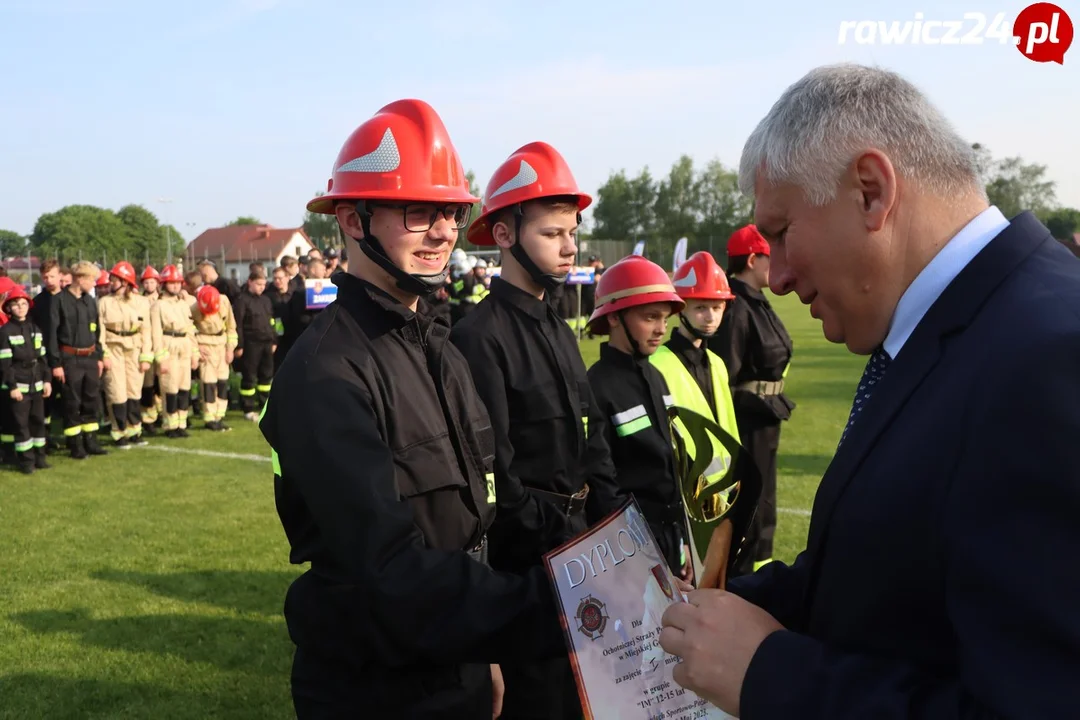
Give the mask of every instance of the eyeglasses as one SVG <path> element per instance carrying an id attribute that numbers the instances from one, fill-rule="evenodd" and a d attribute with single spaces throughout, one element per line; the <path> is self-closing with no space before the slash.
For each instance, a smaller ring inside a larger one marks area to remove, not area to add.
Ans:
<path id="1" fill-rule="evenodd" d="M 409 232 L 427 232 L 437 221 L 440 215 L 454 224 L 457 229 L 464 229 L 468 224 L 473 206 L 466 204 L 458 204 L 438 205 L 428 203 L 422 204 L 380 205 L 392 209 L 402 210 L 404 226 Z"/>

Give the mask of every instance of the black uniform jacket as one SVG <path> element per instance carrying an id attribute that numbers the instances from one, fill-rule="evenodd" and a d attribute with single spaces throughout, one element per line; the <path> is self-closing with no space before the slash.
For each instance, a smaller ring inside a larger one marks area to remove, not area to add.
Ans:
<path id="1" fill-rule="evenodd" d="M 45 357 L 44 337 L 39 327 L 29 318 L 21 322 L 12 318 L 0 328 L 0 376 L 4 390 L 8 392 L 20 386 L 23 392 L 40 391 L 36 389 L 36 383 L 49 380 Z"/>
<path id="2" fill-rule="evenodd" d="M 316 316 L 320 313 L 323 309 L 307 309 L 307 295 L 306 291 L 292 293 L 287 305 L 284 310 L 283 320 L 284 330 L 283 342 L 291 347 Z"/>
<path id="3" fill-rule="evenodd" d="M 737 278 L 731 278 L 730 285 L 737 299 L 729 304 L 717 334 L 708 340 L 708 347 L 725 362 L 733 391 L 732 399 L 737 415 L 752 415 L 765 419 L 787 420 L 796 404 L 783 394 L 761 394 L 749 389 L 739 389 L 741 385 L 755 381 L 780 381 L 791 359 L 793 347 L 791 338 L 763 292 L 756 290 Z"/>
<path id="4" fill-rule="evenodd" d="M 591 523 L 619 507 L 627 499 L 615 483 L 615 472 L 605 434 L 606 419 L 597 407 L 574 334 L 549 304 L 498 278 L 493 278 L 489 295 L 464 319 L 454 326 L 451 338 L 467 358 L 479 393 L 491 416 L 496 442 L 495 475 L 499 512 L 492 534 L 491 560 L 494 567 L 519 567 L 540 562 L 542 553 L 560 545 L 583 528 L 574 528 L 565 512 L 550 499 L 538 496 L 532 489 L 570 496 L 589 486 L 585 515 Z"/>
<path id="5" fill-rule="evenodd" d="M 639 360 L 603 342 L 600 349 L 600 359 L 588 370 L 588 377 L 600 411 L 607 420 L 606 432 L 620 487 L 635 497 L 650 524 L 684 526 L 684 510 L 677 482 L 669 422 L 667 418 L 668 390 L 662 374 L 644 357 Z M 670 548 L 677 556 L 679 548 Z M 657 542 L 664 542 L 658 533 Z"/>
<path id="6" fill-rule="evenodd" d="M 248 344 L 273 344 L 277 342 L 277 337 L 274 324 L 273 302 L 266 293 L 256 296 L 246 291 L 240 291 L 237 296 L 234 306 L 234 312 L 237 328 L 238 338 L 237 349 L 243 349 Z"/>
<path id="7" fill-rule="evenodd" d="M 524 576 L 498 574 L 465 552 L 479 545 L 494 514 L 487 479 L 494 453 L 490 423 L 462 356 L 447 342 L 449 327 L 415 314 L 356 277 L 341 272 L 331 279 L 339 288 L 338 299 L 318 316 L 290 351 L 277 374 L 259 427 L 275 452 L 275 493 L 278 513 L 292 547 L 290 561 L 296 564 L 311 562 L 311 570 L 293 584 L 286 599 L 285 614 L 292 640 L 309 652 L 342 659 L 364 673 L 373 666 L 440 672 L 466 661 L 496 662 L 558 656 L 566 651 L 547 578 L 541 569 Z"/>
<path id="8" fill-rule="evenodd" d="M 84 293 L 78 298 L 66 288 L 55 295 L 50 302 L 50 330 L 46 332 L 48 365 L 52 368 L 62 367 L 61 345 L 80 349 L 94 348 L 90 356 L 96 360 L 101 360 L 103 353 L 98 341 L 98 310 L 96 298 Z"/>

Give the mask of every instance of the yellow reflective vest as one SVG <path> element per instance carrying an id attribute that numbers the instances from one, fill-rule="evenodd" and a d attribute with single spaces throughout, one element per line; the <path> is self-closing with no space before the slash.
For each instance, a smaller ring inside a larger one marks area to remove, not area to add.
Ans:
<path id="1" fill-rule="evenodd" d="M 650 358 L 650 362 L 661 372 L 667 384 L 673 405 L 688 409 L 713 420 L 736 440 L 740 439 L 735 415 L 726 366 L 720 357 L 706 349 L 715 403 L 719 417 L 715 416 L 699 385 L 678 356 L 666 346 L 661 346 Z M 719 442 L 713 439 L 713 459 L 705 471 L 706 484 L 711 485 L 723 478 L 731 464 L 731 456 Z M 677 418 L 674 424 L 685 442 L 687 453 L 692 457 L 696 457 L 693 440 Z"/>

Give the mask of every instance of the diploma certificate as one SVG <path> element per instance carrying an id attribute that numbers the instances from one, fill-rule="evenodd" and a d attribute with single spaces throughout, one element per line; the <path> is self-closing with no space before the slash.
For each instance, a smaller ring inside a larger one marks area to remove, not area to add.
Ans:
<path id="1" fill-rule="evenodd" d="M 547 569 L 555 587 L 583 709 L 587 720 L 659 720 L 731 720 L 730 716 L 673 681 L 672 672 L 681 659 L 665 653 L 659 644 L 662 614 L 673 602 L 685 602 L 636 502 L 632 500 L 622 508 L 565 545 L 545 555 Z"/>

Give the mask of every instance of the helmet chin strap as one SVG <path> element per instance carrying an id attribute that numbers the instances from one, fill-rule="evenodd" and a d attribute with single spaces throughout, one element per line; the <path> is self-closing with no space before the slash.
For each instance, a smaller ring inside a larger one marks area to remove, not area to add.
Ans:
<path id="1" fill-rule="evenodd" d="M 441 272 L 428 275 L 407 273 L 390 260 L 380 242 L 372 233 L 370 227 L 371 211 L 367 208 L 366 201 L 359 201 L 355 206 L 361 221 L 364 238 L 356 240 L 364 254 L 394 278 L 398 288 L 410 294 L 426 297 L 444 286 L 449 272 L 450 259 Z"/>
<path id="2" fill-rule="evenodd" d="M 568 275 L 559 275 L 543 273 L 524 249 L 521 243 L 521 230 L 524 214 L 523 206 L 519 203 L 514 209 L 515 226 L 514 243 L 510 249 L 511 254 L 526 271 L 532 280 L 548 291 L 553 291 L 566 283 Z M 580 224 L 582 218 L 578 213 L 578 223 Z"/>
<path id="3" fill-rule="evenodd" d="M 616 313 L 624 333 L 628 340 L 631 347 L 631 354 L 634 360 L 642 360 L 648 357 L 646 353 L 642 350 L 642 347 L 631 331 L 626 321 L 626 310 L 621 310 Z"/>
<path id="4" fill-rule="evenodd" d="M 699 330 L 691 324 L 685 315 L 686 314 L 679 312 L 680 326 L 692 335 L 695 339 L 702 340 L 706 340 L 716 334 L 715 331 L 711 333 L 706 333 Z"/>

